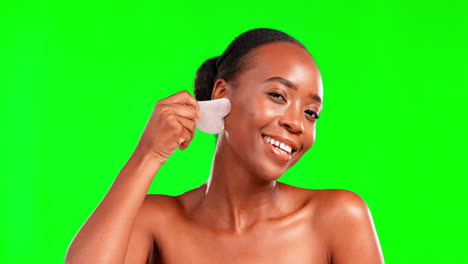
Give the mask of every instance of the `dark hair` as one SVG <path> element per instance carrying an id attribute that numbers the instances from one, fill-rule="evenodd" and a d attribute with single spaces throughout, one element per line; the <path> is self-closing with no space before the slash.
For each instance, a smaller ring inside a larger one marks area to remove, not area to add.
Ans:
<path id="1" fill-rule="evenodd" d="M 245 71 L 250 63 L 249 56 L 246 56 L 250 51 L 262 45 L 270 43 L 285 42 L 296 44 L 305 49 L 305 48 L 301 43 L 291 36 L 283 32 L 274 29 L 266 28 L 257 28 L 245 32 L 234 39 L 221 56 L 211 58 L 207 60 L 201 65 L 196 74 L 194 85 L 195 98 L 200 101 L 211 100 L 212 91 L 216 80 L 222 78 L 227 81 L 231 81 L 234 85 L 236 79 L 241 72 Z"/>

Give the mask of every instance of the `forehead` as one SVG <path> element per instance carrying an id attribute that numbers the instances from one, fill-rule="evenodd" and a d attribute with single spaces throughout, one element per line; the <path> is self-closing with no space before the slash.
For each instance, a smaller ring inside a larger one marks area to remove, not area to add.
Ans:
<path id="1" fill-rule="evenodd" d="M 323 92 L 321 75 L 317 66 L 311 55 L 303 48 L 295 44 L 289 43 L 272 43 L 270 44 L 266 44 L 252 50 L 251 59 L 252 66 L 248 72 L 248 78 L 253 81 L 260 83 L 266 79 L 275 76 L 287 79 L 296 85 L 299 89 L 308 91 L 322 96 Z"/>

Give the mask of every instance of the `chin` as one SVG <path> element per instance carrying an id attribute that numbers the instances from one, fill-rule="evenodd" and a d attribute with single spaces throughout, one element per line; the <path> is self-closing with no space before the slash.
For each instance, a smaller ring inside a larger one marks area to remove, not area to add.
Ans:
<path id="1" fill-rule="evenodd" d="M 255 153 L 249 157 L 251 166 L 260 179 L 268 181 L 272 181 L 277 180 L 283 176 L 298 160 L 300 157 L 301 152 L 297 152 L 293 155 L 292 159 L 286 162 L 278 159 L 267 150 L 260 148 Z"/>
<path id="2" fill-rule="evenodd" d="M 289 168 L 288 166 L 287 168 L 283 167 L 275 166 L 269 163 L 264 163 L 262 164 L 254 164 L 253 167 L 255 173 L 259 179 L 266 181 L 275 181 L 281 178 L 284 174 Z"/>

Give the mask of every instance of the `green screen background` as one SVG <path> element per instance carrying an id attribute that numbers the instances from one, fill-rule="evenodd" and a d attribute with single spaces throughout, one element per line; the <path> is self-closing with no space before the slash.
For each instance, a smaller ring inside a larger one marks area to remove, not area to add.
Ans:
<path id="1" fill-rule="evenodd" d="M 46 1 L 3 1 L 0 5 L 0 36 L 1 182 L 0 263 L 61 263 L 73 237 L 98 204 L 133 151 L 156 102 L 180 90 L 192 90 L 196 69 L 209 57 L 220 55 L 230 42 L 243 31 L 258 27 L 270 27 L 287 32 L 302 42 L 314 56 L 322 74 L 324 86 L 324 109 L 318 122 L 316 143 L 300 162 L 283 176 L 280 181 L 301 187 L 318 189 L 327 188 L 347 189 L 358 193 L 369 205 L 387 263 L 468 263 L 466 248 L 467 198 L 466 141 L 467 50 L 466 3 L 395 1 L 378 3 L 374 1 L 284 1 L 207 2 L 201 5 L 198 1 Z M 195 139 L 186 151 L 177 150 L 156 176 L 149 193 L 177 195 L 207 181 L 214 145 L 214 137 L 197 131 Z"/>

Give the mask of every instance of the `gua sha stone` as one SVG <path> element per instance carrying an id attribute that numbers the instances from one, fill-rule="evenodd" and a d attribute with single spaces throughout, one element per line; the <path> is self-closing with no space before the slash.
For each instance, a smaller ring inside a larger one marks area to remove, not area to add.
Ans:
<path id="1" fill-rule="evenodd" d="M 230 112 L 231 108 L 231 104 L 229 99 L 225 98 L 220 98 L 222 99 L 217 99 L 205 101 L 198 101 L 199 104 L 201 115 L 196 122 L 196 128 L 206 133 L 213 134 L 217 134 L 221 132 L 224 128 L 224 117 Z"/>

